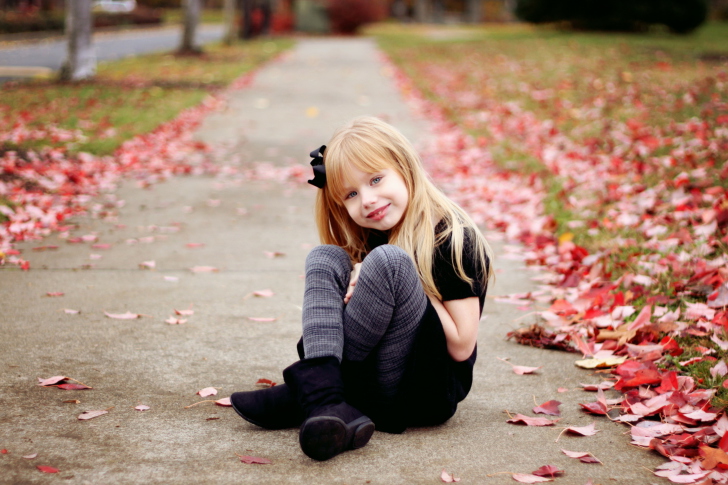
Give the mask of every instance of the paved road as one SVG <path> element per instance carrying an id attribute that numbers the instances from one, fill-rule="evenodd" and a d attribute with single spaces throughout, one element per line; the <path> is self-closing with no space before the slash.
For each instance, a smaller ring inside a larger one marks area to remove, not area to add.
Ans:
<path id="1" fill-rule="evenodd" d="M 295 344 L 300 334 L 301 276 L 307 252 L 317 240 L 312 207 L 316 189 L 305 185 L 295 189 L 272 182 L 247 182 L 228 172 L 225 178 L 183 177 L 143 190 L 129 182 L 118 193 L 118 218 L 105 221 L 79 217 L 73 236 L 97 233 L 100 242 L 114 244 L 91 269 L 81 270 L 94 250 L 89 245 L 67 244 L 58 239 L 18 245 L 33 263 L 31 272 L 4 268 L 0 272 L 0 445 L 0 483 L 137 484 L 438 484 L 443 468 L 460 476 L 464 484 L 508 485 L 515 482 L 505 472 L 530 472 L 549 463 L 567 472 L 555 482 L 563 485 L 608 484 L 644 485 L 665 482 L 646 471 L 664 461 L 653 453 L 630 447 L 626 427 L 584 414 L 577 403 L 595 401 L 595 395 L 580 390 L 579 382 L 598 383 L 605 377 L 575 368 L 576 355 L 524 347 L 505 340 L 505 334 L 526 320 L 526 310 L 488 298 L 479 336 L 473 390 L 452 419 L 442 426 L 408 430 L 399 436 L 376 432 L 368 446 L 321 463 L 308 459 L 299 449 L 296 430 L 264 431 L 244 421 L 232 410 L 207 403 L 184 409 L 200 399 L 194 392 L 214 385 L 222 398 L 237 390 L 253 389 L 259 377 L 280 381 L 282 369 L 296 359 Z M 326 142 L 336 126 L 355 115 L 382 115 L 414 140 L 428 134 L 423 121 L 413 117 L 382 66 L 373 42 L 367 39 L 302 39 L 291 54 L 260 71 L 251 87 L 230 93 L 226 111 L 208 117 L 197 136 L 214 145 L 233 142 L 224 163 L 263 161 L 284 164 L 290 155 L 305 163 L 309 150 Z M 518 260 L 501 257 L 496 261 L 498 279 L 490 296 L 536 290 L 532 275 Z M 553 399 L 561 400 L 562 420 L 554 427 L 530 427 L 508 424 L 505 411 L 530 415 L 534 404 Z M 69 376 L 95 388 L 87 392 L 37 387 L 37 377 Z M 592 437 L 559 436 L 559 426 L 583 426 L 593 422 L 601 432 Z M 192 305 L 195 312 L 183 326 L 164 323 L 172 311 Z M 513 364 L 542 367 L 537 375 L 517 376 L 498 357 L 511 357 Z M 561 449 L 594 453 L 605 465 L 583 463 L 562 454 Z M 243 465 L 235 454 L 270 458 L 272 465 Z M 137 312 L 145 317 L 129 321 L 107 319 L 103 313 Z M 87 422 L 76 419 L 82 411 L 110 409 L 110 413 Z M 35 469 L 36 464 L 61 468 L 60 477 L 49 477 Z M 246 298 L 252 291 L 270 288 L 276 293 L 272 298 Z M 216 266 L 220 272 L 193 274 L 187 269 L 199 265 Z M 59 244 L 58 251 L 35 253 L 31 248 L 40 244 Z M 154 271 L 138 269 L 139 262 L 156 260 Z M 286 256 L 267 260 L 263 251 L 279 251 Z M 275 322 L 254 322 L 247 317 L 277 317 Z M 129 245 L 126 240 L 144 237 L 154 242 Z M 176 222 L 179 232 L 159 232 Z M 185 243 L 205 243 L 204 248 L 188 249 Z M 133 410 L 139 403 L 152 407 L 147 412 Z M 66 296 L 50 298 L 45 293 L 60 291 Z M 64 308 L 80 310 L 80 314 L 66 314 Z M 35 460 L 21 458 L 37 452 Z"/>
<path id="2" fill-rule="evenodd" d="M 137 30 L 120 32 L 107 32 L 94 35 L 94 42 L 98 61 L 107 61 L 147 53 L 174 49 L 179 44 L 181 36 L 181 27 L 164 27 L 166 28 Z M 67 42 L 61 37 L 25 44 L 10 44 L 6 46 L 0 46 L 0 67 L 37 67 L 59 70 L 66 57 Z M 223 27 L 219 25 L 204 25 L 199 28 L 197 35 L 198 44 L 204 44 L 221 39 L 223 34 Z"/>

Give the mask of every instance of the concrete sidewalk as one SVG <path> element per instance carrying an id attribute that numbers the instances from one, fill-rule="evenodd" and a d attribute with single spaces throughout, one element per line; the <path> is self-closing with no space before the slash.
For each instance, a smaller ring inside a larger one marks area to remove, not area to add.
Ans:
<path id="1" fill-rule="evenodd" d="M 142 191 L 129 184 L 118 192 L 118 222 L 80 218 L 74 235 L 98 234 L 98 242 L 114 245 L 105 251 L 50 238 L 42 245 L 59 244 L 58 251 L 32 253 L 33 270 L 0 269 L 0 450 L 0 483 L 114 484 L 119 483 L 394 484 L 439 483 L 443 468 L 462 478 L 462 483 L 510 484 L 513 478 L 500 472 L 528 473 L 548 463 L 566 471 L 556 484 L 645 484 L 666 482 L 649 472 L 662 458 L 629 445 L 628 427 L 582 413 L 577 403 L 595 401 L 595 394 L 581 391 L 578 383 L 599 383 L 604 377 L 574 368 L 577 355 L 526 348 L 505 340 L 505 333 L 519 326 L 526 311 L 488 299 L 481 328 L 473 390 L 452 420 L 441 427 L 409 430 L 401 435 L 377 433 L 366 447 L 321 463 L 308 458 L 298 449 L 297 430 L 265 431 L 246 423 L 231 410 L 209 402 L 185 409 L 202 398 L 194 394 L 203 387 L 217 387 L 219 398 L 253 387 L 260 377 L 281 382 L 281 370 L 296 359 L 295 344 L 299 336 L 303 262 L 308 250 L 317 243 L 312 204 L 316 189 L 226 178 L 184 177 Z M 260 160 L 284 165 L 290 156 L 306 163 L 308 151 L 325 143 L 338 125 L 361 113 L 382 116 L 414 140 L 427 135 L 425 122 L 414 119 L 379 62 L 373 42 L 367 39 L 302 39 L 290 55 L 262 70 L 251 87 L 231 94 L 227 111 L 209 117 L 198 136 L 211 144 L 232 143 L 230 160 L 240 156 L 244 165 Z M 512 259 L 499 259 L 494 295 L 533 290 L 532 273 Z M 530 415 L 534 405 L 553 399 L 561 401 L 562 419 L 555 427 L 527 427 L 506 423 L 508 412 Z M 69 376 L 95 388 L 86 392 L 37 387 L 37 377 Z M 559 436 L 559 426 L 583 426 L 593 422 L 601 432 L 590 437 Z M 544 366 L 537 375 L 517 376 L 497 356 L 525 366 Z M 582 463 L 563 454 L 560 449 L 592 452 L 604 465 Z M 175 310 L 192 306 L 195 313 L 181 326 L 163 322 Z M 270 458 L 271 465 L 242 464 L 236 454 Z M 85 410 L 111 409 L 108 414 L 85 422 L 76 418 Z M 138 320 L 114 320 L 103 314 L 129 312 L 146 315 Z M 42 474 L 36 464 L 60 468 L 60 475 Z M 266 289 L 276 292 L 272 298 L 250 297 L 251 292 Z M 192 273 L 189 267 L 214 266 L 219 272 Z M 276 317 L 274 322 L 251 321 L 248 317 Z M 144 261 L 155 261 L 153 270 L 138 269 Z M 63 297 L 46 297 L 46 292 L 65 292 Z M 147 412 L 133 409 L 140 403 L 151 407 Z M 189 249 L 187 243 L 205 243 L 205 247 Z M 20 246 L 29 255 L 35 243 Z M 265 252 L 285 253 L 270 260 Z M 63 309 L 81 310 L 80 314 L 66 314 Z M 39 453 L 32 461 L 22 456 Z M 91 252 L 103 257 L 90 261 Z"/>

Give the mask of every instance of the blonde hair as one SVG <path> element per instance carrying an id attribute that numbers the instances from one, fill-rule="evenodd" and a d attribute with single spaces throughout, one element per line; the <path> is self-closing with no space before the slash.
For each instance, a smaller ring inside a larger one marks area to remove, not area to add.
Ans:
<path id="1" fill-rule="evenodd" d="M 405 213 L 399 223 L 389 231 L 389 244 L 397 245 L 408 253 L 414 262 L 426 293 L 441 299 L 433 278 L 433 258 L 436 248 L 452 234 L 451 255 L 458 276 L 472 286 L 474 282 L 464 271 L 462 257 L 466 228 L 471 228 L 469 235 L 472 242 L 472 250 L 480 269 L 478 277 L 484 288 L 491 275 L 490 266 L 492 252 L 487 242 L 473 221 L 460 207 L 445 196 L 429 179 L 416 152 L 409 141 L 394 127 L 374 117 L 360 117 L 349 122 L 334 134 L 324 153 L 324 163 L 326 170 L 326 186 L 318 192 L 316 200 L 316 219 L 321 243 L 339 246 L 346 250 L 353 262 L 361 262 L 371 248 L 366 247 L 371 229 L 359 227 L 350 217 L 343 203 L 343 191 L 347 184 L 347 168 L 353 166 L 365 173 L 372 173 L 385 169 L 393 169 L 403 178 L 410 197 Z M 445 221 L 445 229 L 436 236 L 434 227 L 441 221 Z"/>

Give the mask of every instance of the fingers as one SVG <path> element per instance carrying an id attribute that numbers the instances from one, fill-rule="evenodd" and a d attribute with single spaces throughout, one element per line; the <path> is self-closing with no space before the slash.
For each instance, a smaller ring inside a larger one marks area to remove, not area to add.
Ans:
<path id="1" fill-rule="evenodd" d="M 356 281 L 352 281 L 349 286 L 345 295 L 344 299 L 344 303 L 348 303 L 351 298 L 353 294 L 354 288 L 356 285 Z"/>

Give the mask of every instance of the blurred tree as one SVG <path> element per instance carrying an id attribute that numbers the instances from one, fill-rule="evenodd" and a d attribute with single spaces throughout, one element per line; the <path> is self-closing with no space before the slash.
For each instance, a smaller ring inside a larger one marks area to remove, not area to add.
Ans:
<path id="1" fill-rule="evenodd" d="M 66 2 L 66 35 L 68 39 L 68 45 L 67 58 L 61 70 L 61 80 L 74 81 L 90 78 L 94 76 L 96 71 L 96 59 L 92 39 L 92 0 L 74 0 Z"/>
<path id="2" fill-rule="evenodd" d="M 240 0 L 241 3 L 242 17 L 239 36 L 243 39 L 251 39 L 253 36 L 253 14 L 254 0 Z"/>
<path id="3" fill-rule="evenodd" d="M 237 0 L 224 0 L 223 9 L 224 33 L 224 43 L 228 45 L 232 44 L 235 39 L 236 2 Z"/>
<path id="4" fill-rule="evenodd" d="M 244 39 L 251 39 L 258 35 L 267 35 L 270 31 L 272 16 L 272 9 L 271 0 L 240 0 L 242 8 L 242 21 L 240 25 L 240 31 L 239 36 Z"/>
<path id="5" fill-rule="evenodd" d="M 201 53 L 201 49 L 195 44 L 196 33 L 199 22 L 201 10 L 201 0 L 183 0 L 184 16 L 184 20 L 181 44 L 178 50 L 178 53 L 183 54 L 197 54 Z"/>
<path id="6" fill-rule="evenodd" d="M 469 23 L 477 23 L 481 22 L 482 18 L 482 0 L 467 0 L 466 9 L 467 7 L 467 19 Z"/>
<path id="7" fill-rule="evenodd" d="M 707 0 L 613 0 L 606 2 L 599 0 L 517 0 L 515 14 L 522 20 L 534 23 L 559 22 L 567 21 L 575 28 L 593 30 L 621 30 L 634 31 L 643 30 L 652 24 L 664 24 L 675 33 L 689 33 L 701 25 L 707 19 L 708 7 Z"/>

